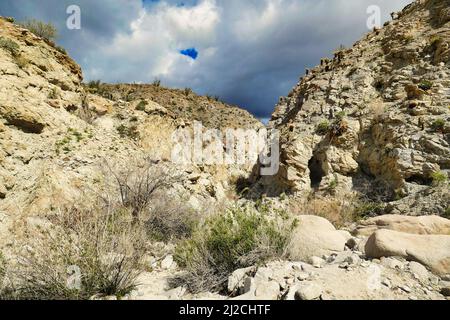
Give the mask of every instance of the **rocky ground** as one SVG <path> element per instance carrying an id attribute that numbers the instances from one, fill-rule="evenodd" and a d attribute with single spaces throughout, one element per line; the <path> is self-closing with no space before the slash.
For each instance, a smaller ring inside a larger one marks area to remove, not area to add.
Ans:
<path id="1" fill-rule="evenodd" d="M 367 220 L 356 226 L 351 232 L 344 230 L 337 230 L 325 219 L 313 216 L 299 216 L 300 223 L 293 236 L 293 241 L 289 251 L 290 261 L 275 261 L 263 265 L 237 270 L 229 277 L 227 294 L 205 293 L 192 295 L 182 287 L 170 289 L 170 281 L 175 275 L 183 273 L 169 255 L 159 260 L 153 257 L 151 263 L 154 268 L 152 272 L 142 274 L 139 280 L 141 285 L 125 299 L 147 300 L 176 299 L 182 300 L 199 299 L 288 300 L 436 300 L 449 299 L 450 281 L 450 258 L 449 254 L 450 242 L 450 220 L 437 217 L 409 217 L 388 215 Z"/>

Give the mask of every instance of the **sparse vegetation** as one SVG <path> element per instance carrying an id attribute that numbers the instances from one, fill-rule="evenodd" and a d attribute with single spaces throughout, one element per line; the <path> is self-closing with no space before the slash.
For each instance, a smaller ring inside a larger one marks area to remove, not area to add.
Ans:
<path id="1" fill-rule="evenodd" d="M 444 217 L 448 219 L 450 219 L 450 207 L 447 207 L 447 208 L 444 213 Z"/>
<path id="2" fill-rule="evenodd" d="M 159 79 L 155 79 L 152 84 L 154 86 L 158 88 L 161 87 L 161 80 Z"/>
<path id="3" fill-rule="evenodd" d="M 433 83 L 431 81 L 427 80 L 422 80 L 418 86 L 421 89 L 425 91 L 429 91 L 433 86 Z"/>
<path id="4" fill-rule="evenodd" d="M 184 91 L 184 95 L 187 97 L 189 97 L 192 93 L 193 92 L 191 88 L 185 88 Z"/>
<path id="5" fill-rule="evenodd" d="M 269 259 L 283 256 L 292 231 L 297 221 L 291 222 L 279 216 L 271 218 L 268 214 L 259 212 L 249 208 L 232 208 L 225 213 L 212 217 L 197 227 L 191 238 L 178 245 L 175 257 L 180 266 L 186 268 L 186 274 L 174 280 L 176 284 L 182 284 L 188 287 L 191 292 L 199 292 L 204 290 L 221 291 L 226 283 L 228 277 L 234 270 L 263 263 Z"/>
<path id="6" fill-rule="evenodd" d="M 20 55 L 16 57 L 15 56 L 15 61 L 17 65 L 20 69 L 25 69 L 29 64 L 30 63 L 29 60 L 24 57 Z"/>
<path id="7" fill-rule="evenodd" d="M 148 216 L 145 223 L 146 229 L 150 238 L 158 241 L 162 241 L 167 243 L 171 241 L 177 241 L 181 239 L 185 239 L 190 237 L 195 227 L 199 220 L 198 214 L 193 210 L 181 199 L 160 194 L 155 194 L 151 202 L 151 207 L 148 212 Z"/>
<path id="8" fill-rule="evenodd" d="M 0 37 L 0 48 L 10 53 L 13 57 L 17 57 L 19 54 L 19 50 L 20 48 L 18 44 L 12 40 L 2 37 Z"/>
<path id="9" fill-rule="evenodd" d="M 30 19 L 20 23 L 21 26 L 29 30 L 36 35 L 40 37 L 50 41 L 54 41 L 57 37 L 58 33 L 56 27 L 51 23 L 47 23 L 34 19 Z"/>
<path id="10" fill-rule="evenodd" d="M 138 129 L 136 125 L 131 125 L 129 126 L 122 124 L 117 127 L 117 131 L 123 139 L 124 138 L 129 138 L 133 140 L 138 140 L 139 138 L 139 133 Z"/>
<path id="11" fill-rule="evenodd" d="M 14 23 L 15 21 L 16 20 L 12 17 L 6 17 L 5 20 L 11 23 Z"/>
<path id="12" fill-rule="evenodd" d="M 48 95 L 48 98 L 51 99 L 58 99 L 60 97 L 60 93 L 58 89 L 56 88 L 58 87 L 53 87 L 50 91 Z"/>
<path id="13" fill-rule="evenodd" d="M 141 216 L 141 214 L 149 210 L 153 200 L 155 200 L 159 192 L 171 186 L 176 182 L 180 180 L 180 177 L 172 172 L 166 169 L 158 167 L 152 167 L 150 163 L 145 162 L 141 167 L 135 168 L 122 172 L 117 172 L 109 167 L 110 172 L 114 178 L 117 185 L 120 196 L 120 201 L 122 206 L 130 210 L 134 219 L 138 220 Z"/>
<path id="14" fill-rule="evenodd" d="M 448 182 L 448 176 L 445 172 L 439 171 L 437 172 L 435 172 L 431 175 L 432 181 L 433 186 L 439 186 L 446 185 Z"/>
<path id="15" fill-rule="evenodd" d="M 355 211 L 354 212 L 355 220 L 359 220 L 365 218 L 374 216 L 382 214 L 384 207 L 383 203 L 379 202 L 364 200 L 360 200 L 360 201 L 356 203 Z"/>
<path id="16" fill-rule="evenodd" d="M 441 118 L 437 118 L 432 124 L 431 127 L 434 132 L 441 132 L 443 133 L 445 125 L 445 120 Z"/>
<path id="17" fill-rule="evenodd" d="M 326 135 L 328 133 L 330 129 L 330 125 L 329 121 L 325 120 L 324 120 L 318 124 L 316 129 L 316 133 L 320 135 Z"/>
<path id="18" fill-rule="evenodd" d="M 145 111 L 146 109 L 147 104 L 148 106 L 148 102 L 144 100 L 141 100 L 136 107 L 136 110 L 139 111 Z"/>

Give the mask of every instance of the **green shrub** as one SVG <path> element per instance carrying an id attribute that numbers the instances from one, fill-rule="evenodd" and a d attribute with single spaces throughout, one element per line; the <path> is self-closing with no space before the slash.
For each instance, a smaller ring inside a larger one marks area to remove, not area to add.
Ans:
<path id="1" fill-rule="evenodd" d="M 2 37 L 0 37 L 0 48 L 1 48 L 10 53 L 13 57 L 17 57 L 19 54 L 19 49 L 20 49 L 19 45 L 15 42 L 9 39 Z"/>
<path id="2" fill-rule="evenodd" d="M 136 110 L 141 111 L 145 111 L 146 109 L 147 104 L 148 106 L 148 102 L 144 100 L 141 100 L 137 106 L 136 105 Z"/>
<path id="3" fill-rule="evenodd" d="M 431 176 L 431 177 L 433 181 L 433 186 L 438 186 L 445 185 L 448 181 L 448 176 L 446 173 L 439 171 L 438 172 L 434 172 Z"/>
<path id="4" fill-rule="evenodd" d="M 329 121 L 325 120 L 324 120 L 318 124 L 316 130 L 316 132 L 320 135 L 325 135 L 329 132 L 330 126 L 330 125 Z"/>
<path id="5" fill-rule="evenodd" d="M 36 35 L 40 37 L 48 40 L 53 41 L 56 39 L 58 33 L 56 27 L 51 23 L 47 23 L 34 19 L 29 19 L 19 24 L 23 27 L 27 29 Z"/>
<path id="6" fill-rule="evenodd" d="M 450 219 L 450 207 L 447 207 L 447 208 L 444 213 L 444 217 L 448 219 Z"/>
<path id="7" fill-rule="evenodd" d="M 185 96 L 188 97 L 192 94 L 192 89 L 190 88 L 185 88 L 184 91 Z"/>
<path id="8" fill-rule="evenodd" d="M 433 86 L 433 83 L 431 81 L 427 80 L 422 80 L 418 86 L 421 89 L 425 91 L 426 91 L 430 90 Z"/>
<path id="9" fill-rule="evenodd" d="M 15 21 L 16 20 L 12 17 L 6 17 L 5 20 L 11 23 L 14 23 Z"/>
<path id="10" fill-rule="evenodd" d="M 434 121 L 431 126 L 433 131 L 438 132 L 443 132 L 443 131 L 445 127 L 445 120 L 441 118 L 439 118 Z"/>
<path id="11" fill-rule="evenodd" d="M 253 209 L 247 208 L 234 208 L 223 214 L 212 217 L 197 227 L 191 238 L 177 245 L 175 257 L 178 264 L 187 270 L 185 275 L 174 280 L 176 285 L 181 284 L 187 286 L 190 291 L 194 293 L 206 290 L 217 291 L 224 289 L 229 275 L 235 270 L 263 263 L 272 258 L 282 257 L 288 244 L 292 231 L 297 221 L 289 223 L 286 217 L 275 217 L 271 219 L 268 214 L 259 213 Z"/>
<path id="12" fill-rule="evenodd" d="M 379 202 L 367 201 L 362 201 L 357 204 L 357 205 L 354 210 L 354 214 L 355 220 L 359 220 L 363 218 L 374 216 L 382 214 L 384 207 L 383 203 Z"/>

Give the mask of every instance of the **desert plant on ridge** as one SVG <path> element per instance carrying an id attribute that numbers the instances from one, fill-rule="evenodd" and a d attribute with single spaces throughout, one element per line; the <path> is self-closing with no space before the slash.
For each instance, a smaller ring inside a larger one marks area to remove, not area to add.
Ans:
<path id="1" fill-rule="evenodd" d="M 58 34 L 56 27 L 51 23 L 47 23 L 34 19 L 29 19 L 25 21 L 20 23 L 20 26 L 29 30 L 36 35 L 40 37 L 48 40 L 53 41 L 55 40 Z"/>

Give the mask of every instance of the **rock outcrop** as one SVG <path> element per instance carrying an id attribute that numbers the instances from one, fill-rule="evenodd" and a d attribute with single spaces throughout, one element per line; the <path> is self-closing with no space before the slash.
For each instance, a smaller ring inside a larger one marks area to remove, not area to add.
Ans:
<path id="1" fill-rule="evenodd" d="M 281 98 L 269 124 L 281 131 L 281 169 L 276 178 L 266 179 L 264 183 L 268 192 L 280 192 L 288 190 L 301 194 L 309 194 L 311 190 L 324 193 L 332 191 L 340 196 L 356 191 L 389 203 L 384 212 L 412 215 L 435 214 L 444 215 L 450 204 L 448 178 L 441 189 L 430 187 L 437 183 L 436 174 L 443 178 L 448 177 L 450 171 L 450 79 L 450 24 L 446 13 L 450 4 L 449 0 L 429 0 L 415 2 L 404 9 L 395 20 L 386 23 L 383 28 L 373 30 L 350 48 L 337 50 L 333 59 L 322 59 L 321 65 L 309 70 L 287 97 Z"/>

